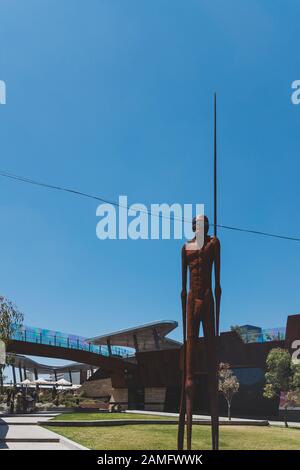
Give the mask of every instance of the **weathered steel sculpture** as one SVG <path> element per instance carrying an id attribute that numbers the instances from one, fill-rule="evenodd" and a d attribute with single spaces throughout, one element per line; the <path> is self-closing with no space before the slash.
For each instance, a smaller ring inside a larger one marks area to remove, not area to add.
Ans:
<path id="1" fill-rule="evenodd" d="M 214 135 L 214 237 L 208 236 L 209 222 L 207 216 L 193 219 L 193 231 L 196 232 L 204 226 L 204 243 L 200 249 L 197 244 L 196 237 L 182 247 L 182 286 L 181 297 L 182 303 L 183 337 L 184 342 L 183 351 L 183 373 L 178 434 L 178 449 L 182 451 L 184 442 L 184 433 L 185 421 L 187 425 L 187 450 L 191 450 L 192 440 L 192 424 L 195 384 L 194 358 L 197 353 L 197 343 L 199 335 L 200 322 L 202 321 L 207 360 L 208 388 L 210 403 L 212 438 L 212 450 L 218 450 L 219 434 L 218 393 L 218 372 L 217 349 L 217 338 L 219 334 L 219 321 L 221 292 L 220 279 L 220 243 L 217 237 L 216 174 L 216 95 L 215 97 L 214 108 L 215 112 Z M 213 266 L 215 278 L 215 298 L 213 297 L 212 280 Z M 189 270 L 190 283 L 189 290 L 187 295 L 187 276 Z"/>

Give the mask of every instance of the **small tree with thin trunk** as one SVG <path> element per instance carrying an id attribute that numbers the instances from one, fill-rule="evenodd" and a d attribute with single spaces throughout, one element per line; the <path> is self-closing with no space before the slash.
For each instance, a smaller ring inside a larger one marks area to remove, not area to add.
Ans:
<path id="1" fill-rule="evenodd" d="M 282 391 L 285 395 L 285 402 L 284 406 L 285 412 L 284 417 L 285 427 L 288 427 L 288 408 L 296 406 L 300 404 L 300 364 L 292 363 L 292 358 L 288 350 L 278 348 L 274 348 L 269 353 L 266 361 L 267 369 L 265 376 L 266 383 L 264 389 L 264 397 L 271 399 L 279 397 Z"/>
<path id="2" fill-rule="evenodd" d="M 24 316 L 13 303 L 4 297 L 0 295 L 0 341 L 4 344 L 6 349 L 8 344 L 17 332 L 22 328 L 23 324 Z M 3 390 L 3 371 L 6 365 L 8 365 L 8 357 L 10 356 L 6 355 L 6 361 L 4 364 L 0 364 L 0 382 L 1 390 Z"/>
<path id="3" fill-rule="evenodd" d="M 239 383 L 236 377 L 233 373 L 228 363 L 220 363 L 219 368 L 219 391 L 222 393 L 226 400 L 228 409 L 228 419 L 231 420 L 231 404 L 233 397 L 239 390 Z"/>

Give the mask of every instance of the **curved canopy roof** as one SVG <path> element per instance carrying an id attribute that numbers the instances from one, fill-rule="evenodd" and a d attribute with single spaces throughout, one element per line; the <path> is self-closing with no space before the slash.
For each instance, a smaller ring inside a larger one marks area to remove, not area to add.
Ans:
<path id="1" fill-rule="evenodd" d="M 179 325 L 176 321 L 158 321 L 151 323 L 135 327 L 128 329 L 122 330 L 87 339 L 85 340 L 93 344 L 101 345 L 120 346 L 136 349 L 137 352 L 164 349 L 172 349 L 181 347 L 181 343 L 165 337 Z"/>
<path id="2" fill-rule="evenodd" d="M 78 372 L 81 370 L 87 370 L 91 368 L 89 365 L 80 363 L 73 362 L 69 364 L 63 365 L 50 365 L 44 364 L 37 362 L 30 358 L 22 355 L 13 355 L 12 357 L 14 361 L 12 365 L 16 367 L 26 368 L 28 370 L 32 370 L 37 369 L 38 373 L 45 374 L 52 372 L 55 370 L 62 373 L 69 372 L 69 371 L 74 372 Z"/>

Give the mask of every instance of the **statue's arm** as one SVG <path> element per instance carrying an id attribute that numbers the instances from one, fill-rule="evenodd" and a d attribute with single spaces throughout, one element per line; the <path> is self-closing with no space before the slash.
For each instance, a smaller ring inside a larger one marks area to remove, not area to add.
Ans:
<path id="1" fill-rule="evenodd" d="M 181 294 L 186 296 L 187 286 L 187 264 L 186 253 L 185 244 L 182 248 L 181 255 L 182 273 L 182 290 Z"/>
<path id="2" fill-rule="evenodd" d="M 221 293 L 222 293 L 220 281 L 220 243 L 218 239 L 216 237 L 215 241 L 214 262 L 215 284 L 215 301 L 216 323 L 216 334 L 218 337 L 219 333 L 219 329 L 220 309 Z"/>
<path id="3" fill-rule="evenodd" d="M 181 296 L 182 310 L 183 332 L 183 336 L 185 342 L 186 334 L 186 313 L 187 291 L 187 263 L 185 246 L 183 246 L 181 254 L 182 274 L 182 285 Z"/>

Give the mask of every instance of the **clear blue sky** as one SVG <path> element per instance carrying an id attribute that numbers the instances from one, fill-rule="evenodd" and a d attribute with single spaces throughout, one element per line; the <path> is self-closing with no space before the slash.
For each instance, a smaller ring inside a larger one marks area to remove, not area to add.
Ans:
<path id="1" fill-rule="evenodd" d="M 217 90 L 219 105 L 219 223 L 300 236 L 299 203 L 300 106 L 292 106 L 290 97 L 292 80 L 300 79 L 299 58 L 299 2 L 276 0 L 171 0 L 91 0 L 87 2 L 75 0 L 1 0 L 0 53 L 0 78 L 7 84 L 7 104 L 0 107 L 0 169 L 50 183 L 68 186 L 116 200 L 120 194 L 128 194 L 129 203 L 205 203 L 208 215 L 212 216 L 212 93 Z M 180 241 L 99 241 L 96 237 L 96 202 L 19 183 L 0 178 L 1 255 L 0 292 L 15 302 L 24 313 L 27 324 L 89 336 L 160 319 L 181 319 L 180 300 Z M 265 327 L 285 326 L 287 314 L 300 312 L 299 280 L 300 243 L 219 230 L 222 247 L 222 299 L 221 326 L 224 331 L 234 324 L 252 323 Z M 179 328 L 173 337 L 182 337 Z"/>

